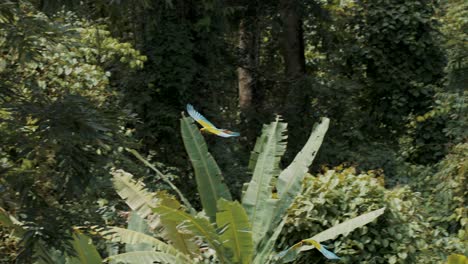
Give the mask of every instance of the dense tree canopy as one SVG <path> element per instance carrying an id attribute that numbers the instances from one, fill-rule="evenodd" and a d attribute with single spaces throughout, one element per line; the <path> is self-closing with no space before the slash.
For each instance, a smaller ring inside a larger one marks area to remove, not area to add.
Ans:
<path id="1" fill-rule="evenodd" d="M 96 227 L 128 225 L 129 230 L 152 221 L 126 201 L 138 219 L 125 217 L 129 209 L 116 193 L 125 198 L 113 184 L 114 168 L 126 170 L 145 182 L 150 196 L 181 211 L 204 211 L 209 218 L 197 214 L 191 221 L 215 225 L 235 221 L 216 216 L 232 209 L 247 229 L 251 219 L 254 234 L 259 227 L 245 198 L 258 193 L 266 200 L 281 200 L 281 171 L 296 163 L 301 151 L 310 148 L 309 130 L 324 117 L 331 119 L 328 131 L 312 166 L 304 156 L 299 164 L 312 175 L 305 177 L 303 189 L 297 186 L 297 200 L 291 205 L 288 220 L 274 219 L 284 229 L 282 233 L 264 230 L 270 236 L 279 236 L 277 248 L 286 249 L 298 242 L 298 234 L 319 232 L 353 216 L 386 206 L 388 217 L 349 237 L 340 236 L 333 246 L 346 262 L 375 260 L 379 263 L 426 263 L 430 257 L 443 261 L 452 253 L 468 254 L 460 250 L 467 241 L 466 174 L 468 117 L 467 102 L 468 4 L 461 0 L 339 0 L 210 1 L 136 0 L 4 0 L 0 5 L 0 263 L 49 263 L 53 260 L 74 261 L 80 242 L 89 239 L 80 232 L 96 235 Z M 181 130 L 181 114 L 189 102 L 216 125 L 242 132 L 239 138 L 225 139 L 207 135 L 191 147 L 203 146 L 197 157 L 187 145 L 188 130 Z M 216 253 L 199 251 L 200 243 L 208 238 L 189 231 L 184 238 L 171 219 L 162 220 L 163 229 L 150 230 L 169 245 L 190 241 L 183 253 L 208 261 L 230 259 L 223 247 L 208 245 Z M 254 237 L 247 253 L 235 257 L 234 263 L 272 259 L 274 242 Z M 119 251 L 114 237 L 108 243 L 99 236 L 93 236 L 95 257 L 108 257 Z M 270 178 L 262 178 L 255 167 L 260 155 L 269 151 L 272 163 L 264 172 Z M 213 198 L 208 187 L 212 180 L 220 180 L 218 187 L 231 192 L 224 201 Z M 209 169 L 217 168 L 206 182 L 200 174 L 207 168 L 195 162 L 207 156 Z M 270 187 L 260 192 L 253 192 L 257 179 Z M 309 252 L 308 257 L 321 263 L 323 256 Z M 277 132 L 268 135 L 274 120 L 280 125 Z M 414 249 L 401 249 L 409 240 L 415 243 Z M 183 207 L 167 191 L 180 197 Z M 182 237 L 167 236 L 169 229 Z M 373 234 L 361 239 L 365 229 Z M 286 122 L 289 138 L 285 148 Z M 161 208 L 147 201 L 149 208 Z M 436 248 L 446 242 L 446 249 Z M 409 225 L 417 217 L 418 223 Z"/>

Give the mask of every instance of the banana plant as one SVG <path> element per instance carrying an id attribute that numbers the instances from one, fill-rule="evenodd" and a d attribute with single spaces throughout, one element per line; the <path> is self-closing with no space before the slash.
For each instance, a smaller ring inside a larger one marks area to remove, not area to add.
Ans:
<path id="1" fill-rule="evenodd" d="M 180 122 L 181 124 L 181 132 L 184 144 L 194 169 L 197 186 L 201 202 L 205 212 L 212 222 L 214 221 L 217 213 L 217 203 L 219 199 L 232 200 L 229 190 L 223 179 L 222 173 L 214 158 L 208 151 L 207 145 L 203 137 L 196 126 L 193 123 L 193 119 L 183 117 Z"/>
<path id="2" fill-rule="evenodd" d="M 450 256 L 449 254 L 446 264 L 467 264 L 468 262 L 468 257 L 465 256 L 460 254 L 451 254 Z"/>
<path id="3" fill-rule="evenodd" d="M 204 212 L 196 213 L 180 192 L 176 191 L 184 204 L 166 193 L 149 193 L 144 187 L 144 183 L 133 180 L 131 175 L 121 170 L 113 170 L 115 188 L 119 194 L 135 212 L 159 230 L 168 243 L 153 237 L 151 241 L 146 234 L 125 233 L 120 229 L 115 228 L 106 236 L 111 240 L 126 243 L 146 243 L 152 245 L 152 251 L 135 251 L 109 257 L 109 259 L 132 263 L 150 263 L 157 261 L 164 263 L 198 263 L 206 252 L 214 252 L 219 263 L 260 264 L 277 262 L 284 263 L 292 261 L 300 252 L 316 248 L 328 259 L 339 259 L 336 255 L 324 247 L 321 242 L 332 239 L 342 234 L 346 235 L 354 230 L 374 220 L 384 212 L 382 208 L 349 220 L 322 232 L 313 237 L 300 241 L 292 247 L 278 254 L 274 252 L 275 243 L 286 221 L 286 212 L 301 191 L 303 179 L 319 149 L 329 125 L 329 119 L 324 118 L 314 128 L 307 142 L 290 165 L 283 170 L 279 166 L 281 158 L 286 149 L 286 131 L 287 125 L 278 118 L 273 122 L 263 127 L 261 136 L 257 140 L 248 165 L 253 175 L 250 182 L 245 184 L 241 202 L 233 201 L 214 158 L 209 152 L 203 137 L 190 117 L 181 117 L 181 131 L 186 149 L 193 166 L 198 189 Z M 143 160 L 146 165 L 150 164 Z"/>

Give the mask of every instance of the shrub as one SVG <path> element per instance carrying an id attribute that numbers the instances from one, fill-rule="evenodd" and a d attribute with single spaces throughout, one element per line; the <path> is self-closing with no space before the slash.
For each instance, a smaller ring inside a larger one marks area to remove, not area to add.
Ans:
<path id="1" fill-rule="evenodd" d="M 304 182 L 304 191 L 296 200 L 289 213 L 289 218 L 280 239 L 279 247 L 285 247 L 292 244 L 300 238 L 320 231 L 345 220 L 374 209 L 382 207 L 387 207 L 385 214 L 374 223 L 368 225 L 349 235 L 336 240 L 330 247 L 342 257 L 344 263 L 432 263 L 439 262 L 455 248 L 461 245 L 456 241 L 447 237 L 433 229 L 427 220 L 421 206 L 423 205 L 420 195 L 411 191 L 410 187 L 399 187 L 389 190 L 384 188 L 384 178 L 373 171 L 366 173 L 357 174 L 354 168 L 336 168 L 315 176 L 308 176 Z M 318 263 L 323 258 L 314 252 L 309 252 L 295 263 L 311 263 L 313 258 Z M 450 247 L 451 242 L 456 244 Z M 445 244 L 440 243 L 444 240 Z"/>
<path id="2" fill-rule="evenodd" d="M 97 199 L 106 195 L 110 185 L 108 170 L 110 164 L 130 163 L 121 152 L 122 147 L 133 145 L 133 141 L 130 137 L 131 132 L 125 128 L 125 124 L 134 120 L 128 112 L 120 107 L 121 94 L 111 85 L 109 75 L 118 75 L 114 66 L 119 64 L 137 68 L 142 66 L 145 58 L 128 43 L 123 43 L 112 37 L 105 27 L 79 18 L 72 13 L 62 12 L 52 17 L 47 17 L 25 1 L 15 4 L 0 4 L 0 84 L 0 137 L 2 141 L 0 148 L 0 205 L 26 224 L 25 228 L 31 232 L 22 239 L 17 262 L 30 263 L 31 251 L 37 250 L 28 246 L 40 237 L 48 245 L 62 251 L 72 251 L 71 245 L 67 241 L 72 239 L 71 226 L 86 222 L 104 222 L 95 212 L 98 208 Z M 3 17 L 4 9 L 8 9 L 9 16 Z M 0 248 L 4 246 L 0 238 Z"/>
<path id="3" fill-rule="evenodd" d="M 468 148 L 468 143 L 455 145 L 450 152 L 444 159 L 434 166 L 427 167 L 421 166 L 408 166 L 404 168 L 410 181 L 410 185 L 415 189 L 420 190 L 424 201 L 423 205 L 429 216 L 428 220 L 434 228 L 448 236 L 453 236 L 465 243 L 468 243 L 468 213 L 466 205 L 466 198 L 468 195 L 468 188 L 466 187 L 468 162 L 467 158 Z"/>

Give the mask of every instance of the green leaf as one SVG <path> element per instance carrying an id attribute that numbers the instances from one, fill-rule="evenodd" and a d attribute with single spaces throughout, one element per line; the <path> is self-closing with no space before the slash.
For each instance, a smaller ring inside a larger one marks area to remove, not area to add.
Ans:
<path id="1" fill-rule="evenodd" d="M 108 257 L 105 261 L 113 261 L 116 263 L 126 263 L 151 264 L 158 263 L 169 264 L 190 263 L 194 262 L 183 262 L 175 256 L 167 253 L 162 252 L 148 251 L 136 251 L 138 252 L 133 252 L 120 254 Z M 100 261 L 95 263 L 101 263 Z"/>
<path id="2" fill-rule="evenodd" d="M 14 227 L 15 225 L 10 217 L 10 216 L 7 212 L 7 211 L 0 207 L 0 225 L 1 225 L 5 227 Z"/>
<path id="3" fill-rule="evenodd" d="M 195 237 L 193 233 L 189 232 L 182 231 L 177 228 L 179 223 L 171 220 L 169 220 L 163 217 L 161 220 L 161 225 L 163 228 L 161 235 L 166 239 L 171 242 L 174 247 L 185 254 L 193 256 L 197 256 L 199 253 L 199 246 L 195 242 Z"/>
<path id="4" fill-rule="evenodd" d="M 135 212 L 131 212 L 129 216 L 128 225 L 127 227 L 129 231 L 130 230 L 135 231 L 139 233 L 146 234 L 150 234 L 149 232 L 149 228 L 147 222 Z M 127 243 L 125 247 L 125 252 L 142 251 L 151 250 L 152 246 L 146 243 L 142 242 L 140 243 Z"/>
<path id="5" fill-rule="evenodd" d="M 199 246 L 195 242 L 195 237 L 193 233 L 178 229 L 179 222 L 169 219 L 165 217 L 161 217 L 160 220 L 163 228 L 161 234 L 164 239 L 170 241 L 173 246 L 185 254 L 193 256 L 197 256 L 199 253 Z M 178 201 L 177 201 L 170 196 L 161 192 L 158 196 L 159 200 L 159 204 L 175 209 L 180 209 L 181 207 Z"/>
<path id="6" fill-rule="evenodd" d="M 215 221 L 217 209 L 217 201 L 221 198 L 228 200 L 232 200 L 231 195 L 224 181 L 220 170 L 215 160 L 209 152 L 205 141 L 198 129 L 193 123 L 193 119 L 189 117 L 183 117 L 181 120 L 181 130 L 184 144 L 194 169 L 198 190 L 204 210 L 209 217 L 211 221 Z"/>
<path id="7" fill-rule="evenodd" d="M 258 138 L 257 138 L 253 151 L 251 151 L 251 153 L 249 161 L 248 168 L 250 171 L 254 171 L 258 160 L 258 158 L 263 149 L 266 142 L 266 134 L 262 133 L 260 137 Z"/>
<path id="8" fill-rule="evenodd" d="M 458 254 L 452 254 L 450 255 L 449 255 L 447 260 L 447 264 L 467 264 L 468 262 L 468 258 L 466 256 Z"/>
<path id="9" fill-rule="evenodd" d="M 102 259 L 99 254 L 96 248 L 93 244 L 91 239 L 85 235 L 78 232 L 74 232 L 73 237 L 72 246 L 76 253 L 76 256 L 68 258 L 68 262 L 72 264 L 91 264 L 102 263 Z"/>
<path id="10" fill-rule="evenodd" d="M 384 213 L 385 207 L 380 209 L 372 211 L 351 219 L 339 224 L 319 233 L 311 238 L 310 239 L 314 240 L 320 243 L 320 242 L 328 240 L 333 239 L 340 235 L 346 235 L 351 232 L 357 228 L 361 227 L 371 222 L 377 218 Z M 303 251 L 305 250 L 300 250 Z"/>
<path id="11" fill-rule="evenodd" d="M 0 207 L 0 226 L 5 226 L 3 227 L 11 228 L 14 232 L 10 235 L 13 235 L 17 237 L 21 237 L 24 235 L 25 231 L 23 227 L 22 228 L 22 223 L 15 218 L 7 212 L 7 211 Z"/>
<path id="12" fill-rule="evenodd" d="M 139 216 L 149 218 L 148 221 L 149 225 L 153 228 L 157 226 L 163 226 L 164 228 L 162 235 L 171 241 L 177 249 L 186 254 L 198 254 L 198 249 L 191 240 L 194 236 L 180 231 L 176 228 L 181 222 L 176 222 L 169 218 L 160 219 L 160 217 L 153 212 L 153 208 L 164 205 L 165 207 L 172 208 L 176 210 L 181 210 L 180 205 L 177 201 L 167 195 L 160 193 L 157 195 L 146 191 L 142 182 L 138 182 L 132 179 L 132 175 L 121 170 L 111 172 L 115 177 L 113 179 L 115 187 L 120 196 L 125 199 L 127 203 Z"/>
<path id="13" fill-rule="evenodd" d="M 249 217 L 252 227 L 254 243 L 254 248 L 258 244 L 268 230 L 271 222 L 276 201 L 272 199 L 272 191 L 271 182 L 273 178 L 279 174 L 279 162 L 286 149 L 285 137 L 286 128 L 287 124 L 279 122 L 278 118 L 269 125 L 264 126 L 262 133 L 258 141 L 264 142 L 255 144 L 260 148 L 252 178 L 242 198 L 242 203 Z"/>
<path id="14" fill-rule="evenodd" d="M 171 255 L 175 258 L 181 261 L 180 263 L 191 263 L 190 257 L 184 254 L 172 246 L 164 242 L 149 235 L 139 232 L 127 229 L 116 227 L 108 227 L 104 231 L 100 231 L 104 238 L 108 240 L 113 242 L 124 243 L 127 245 L 139 245 L 144 244 L 149 246 L 142 250 L 136 250 L 131 252 L 154 251 L 159 251 Z"/>
<path id="15" fill-rule="evenodd" d="M 294 186 L 298 184 L 300 185 L 304 176 L 307 172 L 309 167 L 312 163 L 322 143 L 329 126 L 329 118 L 322 118 L 321 122 L 315 125 L 309 138 L 302 150 L 298 153 L 290 165 L 283 171 L 281 173 L 278 178 L 277 185 L 278 193 L 280 197 L 284 197 L 288 196 L 293 198 L 300 192 L 300 188 L 294 188 Z"/>
<path id="16" fill-rule="evenodd" d="M 336 257 L 333 253 L 327 250 L 322 248 L 323 247 L 320 242 L 335 238 L 339 235 L 346 235 L 351 232 L 357 228 L 361 227 L 371 222 L 384 213 L 385 208 L 381 208 L 362 215 L 346 221 L 342 223 L 332 227 L 308 239 L 304 239 L 292 246 L 288 249 L 280 253 L 282 263 L 286 263 L 294 261 L 296 259 L 300 252 L 307 251 L 316 248 L 323 254 L 328 258 L 331 256 Z M 312 245 L 303 245 L 307 243 Z"/>
<path id="17" fill-rule="evenodd" d="M 143 218 L 148 219 L 148 223 L 151 228 L 155 228 L 158 224 L 158 219 L 154 216 L 151 208 L 155 207 L 157 199 L 154 194 L 146 191 L 144 183 L 140 181 L 133 180 L 133 176 L 129 173 L 122 170 L 114 170 L 110 172 L 113 176 L 113 180 L 114 186 L 117 192 L 126 202 L 129 207 Z"/>
<path id="18" fill-rule="evenodd" d="M 230 250 L 233 254 L 232 262 L 237 263 L 250 264 L 252 259 L 254 247 L 253 246 L 251 227 L 248 217 L 244 209 L 237 201 L 235 202 L 227 201 L 222 199 L 218 201 L 218 207 L 219 211 L 216 216 L 216 222 L 218 227 L 223 228 L 223 230 L 220 236 L 224 246 Z"/>
<path id="19" fill-rule="evenodd" d="M 137 158 L 143 163 L 155 172 L 156 172 L 159 177 L 175 191 L 181 200 L 184 204 L 189 209 L 192 214 L 196 214 L 196 211 L 185 196 L 182 193 L 171 181 L 167 176 L 160 171 L 148 161 L 139 154 L 136 150 L 130 149 L 125 149 L 132 154 Z"/>
<path id="20" fill-rule="evenodd" d="M 217 252 L 217 255 L 221 262 L 225 263 L 225 253 L 223 248 L 221 245 L 220 237 L 218 235 L 213 225 L 207 218 L 199 216 L 193 216 L 185 212 L 178 207 L 178 202 L 173 199 L 173 205 L 170 205 L 167 201 L 163 203 L 158 204 L 153 210 L 164 221 L 171 221 L 176 226 L 179 231 L 183 232 L 190 232 L 195 235 L 207 242 L 209 246 Z"/>
<path id="21" fill-rule="evenodd" d="M 267 263 L 268 259 L 273 251 L 277 240 L 287 220 L 287 215 L 285 215 L 282 220 L 275 228 L 272 234 L 269 238 L 264 240 L 264 243 L 260 244 L 259 248 L 257 249 L 253 263 L 254 264 L 262 264 Z"/>
<path id="22" fill-rule="evenodd" d="M 278 223 L 283 216 L 301 190 L 301 186 L 303 179 L 314 159 L 323 141 L 325 134 L 328 130 L 329 122 L 329 118 L 323 118 L 319 124 L 315 125 L 309 138 L 302 150 L 298 153 L 290 165 L 284 170 L 280 174 L 278 178 L 276 187 L 277 187 L 279 198 L 275 212 L 275 219 L 272 224 Z"/>

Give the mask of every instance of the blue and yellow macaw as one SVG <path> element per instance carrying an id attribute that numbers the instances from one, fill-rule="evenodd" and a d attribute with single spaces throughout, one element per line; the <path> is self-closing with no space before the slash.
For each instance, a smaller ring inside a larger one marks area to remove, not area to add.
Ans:
<path id="1" fill-rule="evenodd" d="M 307 244 L 314 246 L 310 248 L 315 248 L 321 252 L 326 258 L 332 260 L 336 260 L 340 259 L 339 257 L 332 252 L 328 250 L 325 246 L 316 241 L 312 239 L 304 239 L 287 249 L 277 254 L 279 255 L 276 255 L 280 258 L 286 257 L 289 253 L 293 253 L 293 254 L 297 255 L 301 249 L 301 247 Z"/>
<path id="2" fill-rule="evenodd" d="M 227 138 L 230 137 L 237 137 L 241 135 L 237 132 L 235 132 L 225 129 L 220 129 L 215 126 L 199 113 L 197 112 L 191 104 L 187 104 L 187 111 L 190 116 L 203 127 L 199 130 L 203 132 L 208 132 L 219 136 Z"/>

